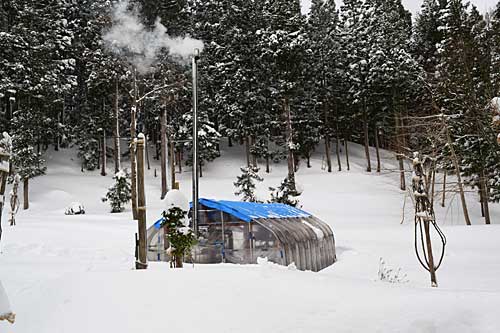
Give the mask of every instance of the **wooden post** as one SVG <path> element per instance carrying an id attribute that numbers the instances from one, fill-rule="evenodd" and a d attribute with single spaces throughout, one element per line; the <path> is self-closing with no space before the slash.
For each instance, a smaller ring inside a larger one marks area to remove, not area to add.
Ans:
<path id="1" fill-rule="evenodd" d="M 29 209 L 29 178 L 24 178 L 23 181 L 23 209 L 25 210 Z"/>
<path id="2" fill-rule="evenodd" d="M 147 234 L 146 225 L 146 199 L 145 195 L 144 172 L 144 150 L 145 138 L 142 133 L 138 135 L 137 146 L 137 179 L 138 201 L 138 233 L 139 237 L 138 248 L 138 259 L 136 262 L 136 269 L 147 269 L 147 255 L 146 232 Z"/>

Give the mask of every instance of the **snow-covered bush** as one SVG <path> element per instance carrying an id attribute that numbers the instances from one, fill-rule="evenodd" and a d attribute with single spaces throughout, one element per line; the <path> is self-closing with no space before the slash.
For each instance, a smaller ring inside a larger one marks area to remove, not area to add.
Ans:
<path id="1" fill-rule="evenodd" d="M 302 193 L 296 186 L 294 182 L 287 177 L 282 182 L 278 188 L 268 187 L 271 192 L 271 199 L 268 201 L 271 203 L 281 203 L 296 207 L 300 204 L 298 198 Z"/>
<path id="2" fill-rule="evenodd" d="M 183 224 L 183 222 L 187 213 L 178 207 L 173 207 L 163 213 L 164 221 L 161 226 L 166 226 L 166 237 L 170 244 L 170 248 L 168 249 L 168 253 L 172 258 L 172 263 L 174 263 L 175 267 L 179 268 L 183 266 L 183 259 L 186 254 L 190 253 L 191 249 L 196 243 L 196 238 L 191 228 Z"/>
<path id="3" fill-rule="evenodd" d="M 77 202 L 74 202 L 70 204 L 70 206 L 65 209 L 65 215 L 81 215 L 85 214 L 85 209 L 83 205 L 81 203 Z"/>
<path id="4" fill-rule="evenodd" d="M 405 283 L 409 282 L 409 281 L 406 274 L 402 272 L 401 268 L 398 268 L 397 270 L 387 267 L 385 262 L 382 257 L 380 259 L 378 276 L 380 281 L 382 281 L 392 283 Z"/>
<path id="5" fill-rule="evenodd" d="M 131 186 L 129 180 L 129 175 L 125 171 L 121 170 L 117 172 L 113 178 L 115 180 L 115 184 L 110 187 L 105 197 L 101 198 L 103 202 L 109 201 L 112 209 L 111 212 L 114 213 L 118 213 L 124 211 L 124 205 L 128 203 L 131 199 Z"/>
<path id="6" fill-rule="evenodd" d="M 259 202 L 255 195 L 255 190 L 256 186 L 255 182 L 262 182 L 263 178 L 258 175 L 259 167 L 248 166 L 240 168 L 242 175 L 237 177 L 237 181 L 234 182 L 234 186 L 239 189 L 235 193 L 236 196 L 242 196 L 242 200 L 248 202 Z"/>

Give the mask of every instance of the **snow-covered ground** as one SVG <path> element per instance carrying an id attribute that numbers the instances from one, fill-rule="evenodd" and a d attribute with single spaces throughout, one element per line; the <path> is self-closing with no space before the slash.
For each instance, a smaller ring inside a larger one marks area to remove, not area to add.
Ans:
<path id="1" fill-rule="evenodd" d="M 401 224 L 404 193 L 398 190 L 398 173 L 388 171 L 396 168 L 390 154 L 384 153 L 384 171 L 381 175 L 365 174 L 362 149 L 352 144 L 351 170 L 329 174 L 322 170 L 322 153 L 314 155 L 311 170 L 301 166 L 297 179 L 305 190 L 301 200 L 302 208 L 316 215 L 332 226 L 336 236 L 338 263 L 319 273 L 297 271 L 264 262 L 251 266 L 223 265 L 189 265 L 181 270 L 169 269 L 167 264 L 155 263 L 146 271 L 134 271 L 134 234 L 137 228 L 129 210 L 121 214 L 110 214 L 108 205 L 100 200 L 112 182 L 111 175 L 102 178 L 97 172 L 81 173 L 73 150 L 47 154 L 48 174 L 31 181 L 31 208 L 19 214 L 16 228 L 5 225 L 0 257 L 0 279 L 9 295 L 11 306 L 17 315 L 15 324 L 0 323 L 1 333 L 175 332 L 500 332 L 500 205 L 491 205 L 493 226 L 483 226 L 476 195 L 469 194 L 469 206 L 474 226 L 465 227 L 457 198 L 444 209 L 438 208 L 437 217 L 448 238 L 446 257 L 438 273 L 439 289 L 430 288 L 429 276 L 418 264 L 413 248 L 412 206 L 408 198 L 405 223 Z M 223 157 L 208 166 L 201 181 L 201 197 L 235 200 L 233 184 L 243 162 L 242 148 L 224 148 Z M 154 177 L 155 160 L 147 176 L 147 214 L 149 225 L 160 216 L 164 205 L 160 200 L 160 179 Z M 401 268 L 410 282 L 393 284 L 377 280 L 380 257 L 392 268 Z M 286 173 L 285 166 L 273 164 L 270 176 L 262 172 L 266 182 L 259 185 L 259 196 L 267 198 L 267 186 L 277 186 Z M 72 201 L 85 204 L 86 215 L 66 216 L 63 211 Z M 188 170 L 179 176 L 182 191 L 190 197 L 190 174 Z"/>

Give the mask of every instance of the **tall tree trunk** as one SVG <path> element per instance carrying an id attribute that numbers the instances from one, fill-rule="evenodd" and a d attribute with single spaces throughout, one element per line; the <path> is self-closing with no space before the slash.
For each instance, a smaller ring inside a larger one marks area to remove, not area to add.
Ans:
<path id="1" fill-rule="evenodd" d="M 106 171 L 107 159 L 106 152 L 107 154 L 106 145 L 106 131 L 103 125 L 102 130 L 102 134 L 101 153 L 101 176 L 106 176 Z M 102 111 L 104 115 L 106 111 L 105 103 L 105 99 L 103 97 L 102 104 Z"/>
<path id="2" fill-rule="evenodd" d="M 377 166 L 377 173 L 380 173 L 381 171 L 381 163 L 380 154 L 379 135 L 379 130 L 378 126 L 375 126 L 375 142 L 376 148 Z"/>
<path id="3" fill-rule="evenodd" d="M 166 119 L 166 104 L 164 109 L 162 108 L 160 117 L 161 129 L 160 133 L 161 137 L 161 146 L 160 150 L 161 166 L 161 199 L 164 199 L 168 190 L 167 187 L 167 159 L 166 152 L 167 154 L 166 148 L 167 150 L 166 143 L 166 126 L 167 128 Z"/>
<path id="4" fill-rule="evenodd" d="M 291 112 L 290 108 L 289 97 L 285 95 L 284 102 L 284 109 L 286 117 L 287 127 L 287 138 L 288 160 L 288 179 L 290 182 L 292 187 L 291 190 L 296 191 L 295 184 L 295 175 L 294 156 L 292 146 L 293 148 L 293 131 L 291 117 Z"/>
<path id="5" fill-rule="evenodd" d="M 346 156 L 346 160 L 347 170 L 350 171 L 349 153 L 348 146 L 348 140 L 347 135 L 344 139 L 345 151 Z"/>
<path id="6" fill-rule="evenodd" d="M 136 127 L 137 108 L 138 104 L 137 101 L 138 97 L 137 84 L 137 75 L 134 69 L 134 83 L 133 98 L 131 112 L 130 132 L 131 136 L 130 152 L 131 174 L 131 193 L 133 219 L 136 220 L 138 219 L 138 215 L 137 190 L 137 173 L 136 166 L 137 168 L 136 159 Z"/>
<path id="7" fill-rule="evenodd" d="M 324 121 L 325 141 L 325 153 L 327 166 L 327 170 L 330 174 L 332 171 L 331 150 L 331 145 L 329 133 L 328 110 L 327 104 L 325 103 L 323 107 L 324 113 Z"/>
<path id="8" fill-rule="evenodd" d="M 266 161 L 266 173 L 270 173 L 270 164 L 269 147 L 269 138 L 267 138 L 267 142 L 266 159 L 265 157 Z"/>
<path id="9" fill-rule="evenodd" d="M 148 142 L 148 135 L 146 135 L 145 138 L 145 153 L 147 165 L 147 169 L 150 170 L 151 170 L 150 159 L 149 147 Z"/>
<path id="10" fill-rule="evenodd" d="M 341 172 L 342 170 L 341 159 L 340 152 L 341 154 L 341 149 L 339 125 L 338 111 L 337 104 L 335 104 L 335 127 L 336 147 L 336 153 L 338 165 L 338 171 Z"/>
<path id="11" fill-rule="evenodd" d="M 25 178 L 23 181 L 23 209 L 25 210 L 29 209 L 29 178 Z"/>
<path id="12" fill-rule="evenodd" d="M 491 224 L 490 214 L 489 207 L 489 197 L 488 184 L 486 180 L 486 176 L 484 170 L 481 170 L 481 178 L 480 185 L 481 183 L 482 201 L 482 205 L 484 213 L 485 222 L 487 225 Z"/>
<path id="13" fill-rule="evenodd" d="M 342 171 L 341 159 L 340 154 L 340 139 L 338 134 L 338 130 L 337 128 L 336 139 L 336 153 L 338 165 L 338 170 L 339 172 Z"/>
<path id="14" fill-rule="evenodd" d="M 464 190 L 461 176 L 460 172 L 460 168 L 457 155 L 453 145 L 449 131 L 448 126 L 443 117 L 443 124 L 445 127 L 446 134 L 448 146 L 450 150 L 452 156 L 451 157 L 455 170 L 458 184 L 460 197 L 462 205 L 462 208 L 466 224 L 470 226 L 471 222 L 468 211 Z"/>
<path id="15" fill-rule="evenodd" d="M 172 188 L 175 188 L 176 184 L 176 180 L 175 161 L 175 148 L 174 139 L 172 135 L 171 134 L 169 142 L 169 147 L 170 152 L 169 154 L 170 158 L 170 162 L 171 180 Z"/>
<path id="16" fill-rule="evenodd" d="M 330 174 L 332 171 L 331 152 L 330 139 L 328 135 L 325 135 L 325 153 L 327 166 L 327 170 Z"/>
<path id="17" fill-rule="evenodd" d="M 177 160 L 178 172 L 181 173 L 182 173 L 182 153 L 180 149 L 177 152 Z"/>
<path id="18" fill-rule="evenodd" d="M 245 144 L 245 150 L 247 163 L 247 167 L 249 167 L 251 166 L 250 149 L 250 138 L 249 136 L 245 136 L 244 142 Z"/>
<path id="19" fill-rule="evenodd" d="M 441 206 L 444 207 L 445 207 L 446 194 L 447 176 L 447 171 L 445 168 L 444 172 L 443 181 L 442 193 L 442 197 Z"/>
<path id="20" fill-rule="evenodd" d="M 404 162 L 402 154 L 403 154 L 402 143 L 401 144 L 402 137 L 401 139 L 402 134 L 400 128 L 400 119 L 399 115 L 397 111 L 395 111 L 395 123 L 396 129 L 395 127 L 396 135 L 396 142 L 397 148 L 396 146 L 398 165 L 399 163 L 400 179 L 400 189 L 403 191 L 407 190 L 406 189 L 406 184 L 405 173 Z"/>
<path id="21" fill-rule="evenodd" d="M 106 137 L 106 133 L 104 129 L 103 128 L 102 147 L 102 157 L 101 172 L 101 176 L 106 176 L 106 169 L 107 159 L 106 152 L 107 154 Z"/>
<path id="22" fill-rule="evenodd" d="M 114 146 L 114 154 L 115 174 L 121 169 L 121 151 L 120 142 L 119 119 L 119 84 L 118 79 L 115 80 L 114 113 L 114 136 L 113 140 Z"/>
<path id="23" fill-rule="evenodd" d="M 257 156 L 255 154 L 251 153 L 251 159 L 252 165 L 253 167 L 257 167 Z M 250 136 L 251 143 L 251 147 L 255 146 L 256 140 L 254 136 Z"/>
<path id="24" fill-rule="evenodd" d="M 372 171 L 371 164 L 369 148 L 369 131 L 368 118 L 366 102 L 366 98 L 364 96 L 363 101 L 363 116 L 364 134 L 364 138 L 365 154 L 367 162 L 367 167 L 366 172 L 371 172 Z"/>

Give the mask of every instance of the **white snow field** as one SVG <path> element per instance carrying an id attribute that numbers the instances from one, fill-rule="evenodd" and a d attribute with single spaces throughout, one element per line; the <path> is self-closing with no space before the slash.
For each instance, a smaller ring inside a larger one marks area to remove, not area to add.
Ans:
<path id="1" fill-rule="evenodd" d="M 304 190 L 301 200 L 302 208 L 320 217 L 333 228 L 336 238 L 338 263 L 318 273 L 302 272 L 261 261 L 258 265 L 187 265 L 182 269 L 169 269 L 167 263 L 152 263 L 147 271 L 134 271 L 134 234 L 137 228 L 129 210 L 120 214 L 110 214 L 108 205 L 100 200 L 113 181 L 112 176 L 102 177 L 96 172 L 81 173 L 74 151 L 47 153 L 48 173 L 31 181 L 31 209 L 19 213 L 15 228 L 6 225 L 8 208 L 4 210 L 4 233 L 1 244 L 0 277 L 17 318 L 15 325 L 0 322 L 0 333 L 33 333 L 242 332 L 500 332 L 500 205 L 491 206 L 493 226 L 485 226 L 480 216 L 480 207 L 475 193 L 469 193 L 469 206 L 474 226 L 465 227 L 457 197 L 444 209 L 438 208 L 437 218 L 448 238 L 446 257 L 437 275 L 440 288 L 431 288 L 429 275 L 419 265 L 414 253 L 412 207 L 408 199 L 405 224 L 401 224 L 404 193 L 398 190 L 398 174 L 386 169 L 395 169 L 392 155 L 384 153 L 384 172 L 380 175 L 364 173 L 363 153 L 359 146 L 351 145 L 351 170 L 329 174 L 322 169 L 322 152 L 314 156 L 311 170 L 302 164 L 297 177 Z M 228 148 L 223 144 L 223 156 L 207 166 L 201 181 L 200 197 L 235 200 L 233 184 L 244 161 L 241 147 Z M 153 168 L 159 168 L 155 160 L 147 176 L 147 207 L 148 225 L 157 220 L 163 208 L 160 197 L 160 179 L 153 177 Z M 408 282 L 393 284 L 377 280 L 380 257 L 391 267 L 406 273 Z M 267 198 L 267 186 L 276 186 L 286 174 L 286 166 L 273 164 L 270 176 L 261 171 L 266 181 L 259 185 L 259 196 Z M 85 207 L 86 215 L 66 216 L 63 210 L 73 202 L 81 202 Z M 190 198 L 190 174 L 188 168 L 180 177 L 181 191 Z"/>

